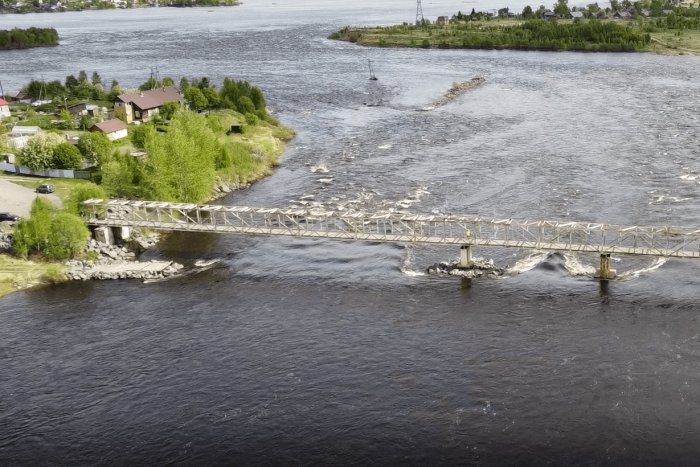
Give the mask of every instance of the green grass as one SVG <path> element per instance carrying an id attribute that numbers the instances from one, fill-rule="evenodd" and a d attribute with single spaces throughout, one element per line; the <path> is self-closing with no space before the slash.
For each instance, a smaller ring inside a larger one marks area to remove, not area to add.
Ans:
<path id="1" fill-rule="evenodd" d="M 219 133 L 219 139 L 227 148 L 231 155 L 232 166 L 218 171 L 218 175 L 225 180 L 237 183 L 250 183 L 271 174 L 273 168 L 279 164 L 279 158 L 285 150 L 284 142 L 290 140 L 295 134 L 293 130 L 280 125 L 276 126 L 261 120 L 256 126 L 246 125 L 244 117 L 240 114 L 231 110 L 211 111 L 211 115 L 219 118 L 222 127 Z M 225 131 L 234 124 L 243 124 L 243 133 L 226 135 Z"/>
<path id="2" fill-rule="evenodd" d="M 55 283 L 65 280 L 64 272 L 64 268 L 61 264 L 53 263 L 41 263 L 32 261 L 16 259 L 9 256 L 0 254 L 0 297 L 22 289 L 42 284 Z"/>

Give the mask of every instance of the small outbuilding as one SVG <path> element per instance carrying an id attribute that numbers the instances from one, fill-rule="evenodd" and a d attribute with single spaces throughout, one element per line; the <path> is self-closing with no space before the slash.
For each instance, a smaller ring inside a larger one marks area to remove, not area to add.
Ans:
<path id="1" fill-rule="evenodd" d="M 96 132 L 100 132 L 106 135 L 108 139 L 112 141 L 127 137 L 128 136 L 127 125 L 122 121 L 118 119 L 112 119 L 99 123 L 97 123 L 90 128 L 90 131 Z"/>
<path id="2" fill-rule="evenodd" d="M 633 19 L 631 14 L 627 11 L 616 11 L 613 15 L 614 20 L 615 19 L 624 20 L 629 20 Z"/>

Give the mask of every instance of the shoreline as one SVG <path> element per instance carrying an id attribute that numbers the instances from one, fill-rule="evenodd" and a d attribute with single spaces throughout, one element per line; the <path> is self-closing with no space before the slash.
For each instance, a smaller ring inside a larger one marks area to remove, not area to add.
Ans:
<path id="1" fill-rule="evenodd" d="M 451 50 L 508 50 L 530 52 L 622 53 L 648 53 L 667 56 L 679 56 L 683 55 L 700 56 L 700 30 L 684 29 L 682 36 L 671 35 L 678 31 L 674 29 L 661 29 L 651 33 L 643 33 L 643 29 L 636 32 L 642 42 L 624 46 L 617 42 L 586 42 L 584 38 L 576 36 L 579 40 L 575 45 L 564 42 L 546 43 L 543 38 L 533 37 L 526 43 L 515 41 L 508 34 L 512 28 L 521 28 L 529 21 L 503 19 L 487 21 L 472 21 L 473 26 L 457 23 L 440 26 L 391 25 L 367 27 L 346 26 L 330 34 L 329 39 L 352 43 L 364 47 L 389 48 L 413 48 Z M 630 27 L 633 23 L 627 23 L 616 20 L 605 20 L 598 24 Z M 561 20 L 558 27 L 567 30 L 574 23 L 568 20 Z M 559 24 L 555 22 L 549 23 L 545 25 Z M 646 39 L 641 39 L 646 34 Z"/>

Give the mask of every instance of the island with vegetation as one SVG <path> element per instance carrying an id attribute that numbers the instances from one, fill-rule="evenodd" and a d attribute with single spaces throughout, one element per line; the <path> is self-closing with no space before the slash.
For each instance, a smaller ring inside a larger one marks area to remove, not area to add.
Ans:
<path id="1" fill-rule="evenodd" d="M 59 36 L 56 30 L 52 28 L 41 28 L 31 27 L 27 29 L 14 28 L 10 30 L 0 30 L 0 50 L 19 49 L 38 47 L 48 47 L 58 45 Z"/>
<path id="2" fill-rule="evenodd" d="M 700 9 L 675 6 L 664 0 L 648 0 L 634 3 L 613 1 L 609 9 L 602 9 L 595 3 L 585 8 L 569 8 L 566 0 L 560 0 L 550 11 L 543 6 L 536 10 L 527 5 L 520 14 L 514 14 L 507 8 L 490 12 L 477 12 L 473 9 L 469 15 L 459 12 L 450 17 L 441 16 L 434 22 L 423 20 L 413 24 L 406 23 L 394 26 L 364 28 L 346 27 L 332 34 L 329 38 L 347 41 L 367 46 L 390 47 L 539 50 L 602 52 L 651 52 L 671 54 L 700 54 Z"/>
<path id="3" fill-rule="evenodd" d="M 38 13 L 72 11 L 115 9 L 123 9 L 157 7 L 191 7 L 236 6 L 241 4 L 240 0 L 114 0 L 62 0 L 38 1 L 22 0 L 14 1 L 0 0 L 0 14 L 9 13 Z"/>
<path id="4" fill-rule="evenodd" d="M 1 235 L 11 238 L 11 250 L 15 258 L 53 262 L 85 258 L 88 230 L 80 214 L 81 202 L 90 198 L 124 198 L 199 203 L 215 198 L 271 174 L 294 131 L 283 126 L 268 112 L 262 91 L 248 82 L 226 77 L 219 88 L 207 78 L 180 79 L 177 87 L 173 79 L 150 79 L 137 89 L 123 89 L 116 80 L 106 87 L 98 74 L 81 73 L 69 76 L 63 81 L 32 81 L 23 88 L 23 97 L 37 105 L 13 102 L 11 116 L 4 119 L 0 139 L 0 154 L 11 157 L 21 166 L 37 171 L 52 169 L 80 169 L 89 174 L 89 180 L 51 178 L 64 207 L 58 209 L 44 198 L 37 198 L 30 214 Z M 20 138 L 12 138 L 13 131 L 28 126 L 41 131 L 16 146 Z M 151 103 L 158 95 L 166 95 L 168 100 L 151 109 L 137 112 L 138 104 Z M 17 184 L 34 189 L 46 179 L 18 177 Z M 60 263 L 47 271 L 51 281 L 55 280 Z M 0 279 L 4 264 L 17 269 L 17 262 L 0 261 Z M 151 98 L 139 101 L 144 95 Z"/>

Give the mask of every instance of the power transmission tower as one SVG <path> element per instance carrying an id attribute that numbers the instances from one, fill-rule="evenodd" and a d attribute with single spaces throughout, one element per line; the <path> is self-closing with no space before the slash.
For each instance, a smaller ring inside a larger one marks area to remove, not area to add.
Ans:
<path id="1" fill-rule="evenodd" d="M 422 7 L 421 0 L 417 0 L 416 17 L 416 24 L 418 25 L 423 23 L 424 19 Z"/>

